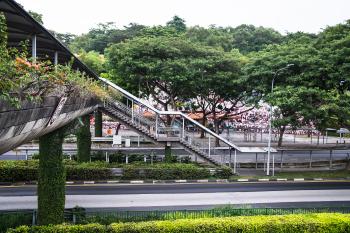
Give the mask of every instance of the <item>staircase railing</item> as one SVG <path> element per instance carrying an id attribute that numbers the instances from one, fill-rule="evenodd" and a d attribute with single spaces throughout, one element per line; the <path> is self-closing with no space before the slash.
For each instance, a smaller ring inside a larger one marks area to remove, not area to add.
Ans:
<path id="1" fill-rule="evenodd" d="M 145 102 L 117 85 L 108 80 L 103 78 L 98 79 L 106 86 L 113 89 L 121 94 L 124 100 L 114 100 L 113 104 L 128 115 L 132 123 L 140 125 L 145 124 L 148 132 L 156 137 L 160 141 L 174 141 L 178 140 L 179 142 L 195 148 L 201 151 L 210 158 L 212 155 L 212 149 L 215 144 L 215 139 L 223 143 L 228 146 L 230 150 L 234 150 L 236 158 L 236 151 L 240 151 L 239 147 L 189 117 L 185 114 L 179 111 L 162 111 Z M 200 138 L 200 132 L 204 131 L 208 138 Z M 147 112 L 151 113 L 149 117 L 145 117 L 142 113 Z M 172 119 L 171 124 L 167 124 L 169 118 Z M 236 170 L 235 166 L 233 170 Z"/>

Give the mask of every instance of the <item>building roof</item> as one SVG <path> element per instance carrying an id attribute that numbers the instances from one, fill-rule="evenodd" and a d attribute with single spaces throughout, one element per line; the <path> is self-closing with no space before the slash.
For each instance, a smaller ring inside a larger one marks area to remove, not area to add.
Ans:
<path id="1" fill-rule="evenodd" d="M 73 61 L 72 66 L 74 69 L 78 69 L 93 78 L 99 77 L 95 73 L 84 64 L 61 42 L 57 39 L 42 25 L 35 20 L 29 13 L 25 11 L 21 5 L 12 0 L 0 0 L 0 12 L 3 12 L 6 18 L 8 33 L 8 47 L 20 47 L 21 42 L 29 40 L 28 49 L 30 52 L 32 49 L 32 43 L 30 42 L 33 35 L 36 35 L 37 39 L 37 57 L 39 58 L 54 60 L 54 56 L 55 52 L 58 52 L 58 64 L 64 64 Z"/>

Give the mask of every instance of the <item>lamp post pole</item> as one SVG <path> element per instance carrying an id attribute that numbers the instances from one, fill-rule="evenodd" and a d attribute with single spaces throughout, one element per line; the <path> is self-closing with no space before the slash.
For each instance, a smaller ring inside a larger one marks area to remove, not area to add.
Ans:
<path id="1" fill-rule="evenodd" d="M 270 163 L 271 147 L 271 143 L 272 125 L 272 104 L 270 104 L 269 119 L 268 123 L 269 125 L 268 143 L 268 147 L 267 164 L 267 176 L 271 175 L 270 174 Z M 274 74 L 271 84 L 271 94 L 273 94 L 274 83 L 276 78 L 277 78 L 278 73 L 289 68 L 290 67 L 294 65 L 295 64 L 287 64 L 287 66 L 276 71 Z M 273 177 L 274 175 L 274 164 L 273 166 Z"/>

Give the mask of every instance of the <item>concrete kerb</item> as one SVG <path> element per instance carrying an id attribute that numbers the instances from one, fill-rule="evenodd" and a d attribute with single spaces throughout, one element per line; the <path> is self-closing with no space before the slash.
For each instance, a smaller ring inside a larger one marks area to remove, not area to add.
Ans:
<path id="1" fill-rule="evenodd" d="M 111 185 L 116 184 L 135 184 L 133 185 L 142 184 L 173 184 L 196 183 L 200 184 L 219 183 L 237 183 L 260 182 L 307 182 L 312 181 L 310 182 L 319 181 L 350 181 L 350 177 L 346 177 L 344 178 L 272 178 L 250 179 L 209 179 L 187 180 L 183 180 L 185 179 L 179 180 L 103 180 L 91 181 L 93 180 L 85 181 L 66 181 L 66 185 L 90 185 L 107 184 Z M 0 182 L 0 186 L 10 186 L 37 185 L 37 181 L 29 181 L 27 182 L 14 182 L 16 183 L 8 182 Z"/>

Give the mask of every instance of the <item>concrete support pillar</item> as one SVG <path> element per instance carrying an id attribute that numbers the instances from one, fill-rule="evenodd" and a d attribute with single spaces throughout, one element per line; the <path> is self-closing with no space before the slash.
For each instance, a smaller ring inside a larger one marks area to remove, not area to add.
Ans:
<path id="1" fill-rule="evenodd" d="M 38 36 L 34 35 L 32 37 L 32 55 L 33 63 L 35 63 L 37 59 L 37 37 Z"/>
<path id="2" fill-rule="evenodd" d="M 55 51 L 54 56 L 54 65 L 57 66 L 58 64 L 58 53 L 59 52 Z"/>

